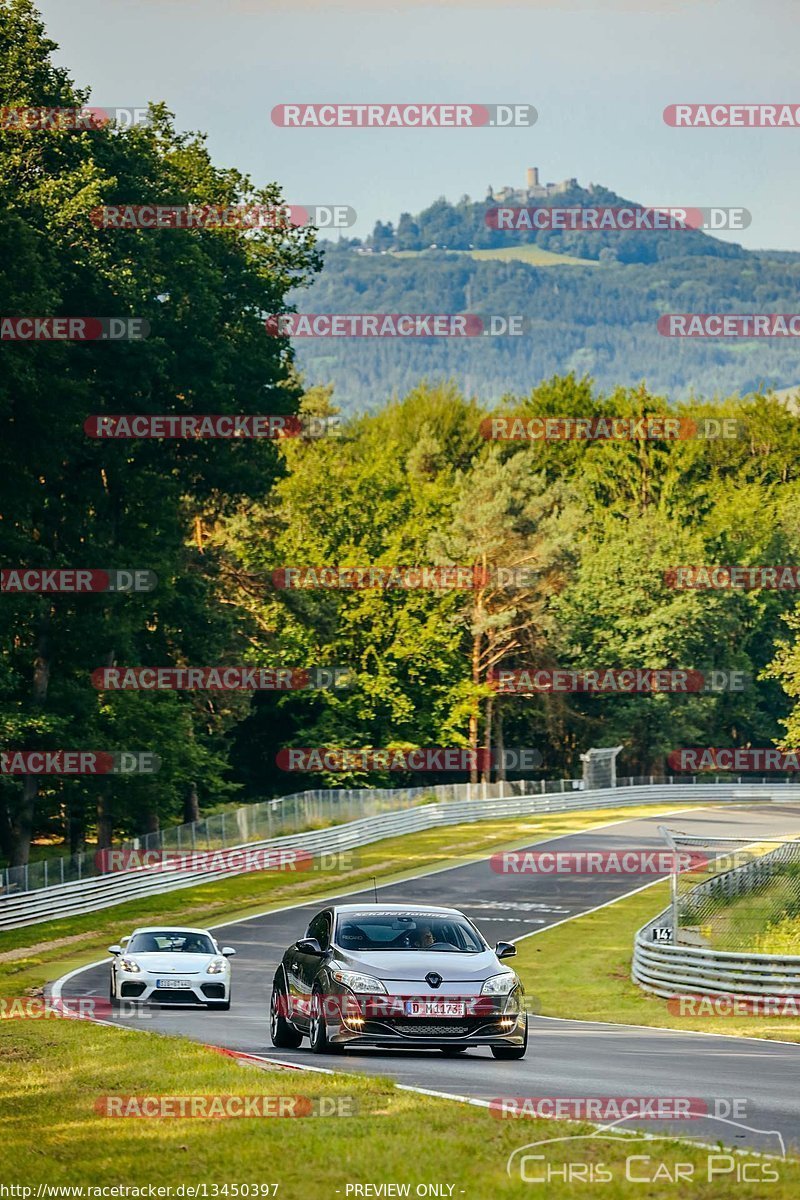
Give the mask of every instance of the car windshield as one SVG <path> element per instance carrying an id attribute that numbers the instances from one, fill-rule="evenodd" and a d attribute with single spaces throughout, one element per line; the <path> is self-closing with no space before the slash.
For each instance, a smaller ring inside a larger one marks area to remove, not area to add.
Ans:
<path id="1" fill-rule="evenodd" d="M 205 934 L 175 931 L 157 931 L 136 934 L 130 939 L 125 950 L 126 954 L 161 953 L 172 953 L 215 954 L 216 950 L 210 937 Z"/>
<path id="2" fill-rule="evenodd" d="M 422 951 L 472 953 L 482 953 L 486 948 L 473 928 L 464 918 L 454 914 L 368 910 L 361 912 L 347 912 L 338 915 L 335 941 L 344 950 Z"/>

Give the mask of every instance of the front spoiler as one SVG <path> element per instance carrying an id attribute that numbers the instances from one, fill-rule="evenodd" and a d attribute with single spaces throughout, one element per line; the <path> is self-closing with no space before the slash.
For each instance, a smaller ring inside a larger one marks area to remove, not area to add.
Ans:
<path id="1" fill-rule="evenodd" d="M 474 1033 L 449 1037 L 445 1036 L 417 1036 L 394 1033 L 362 1032 L 339 1026 L 332 1030 L 328 1026 L 328 1040 L 333 1044 L 339 1046 L 355 1046 L 392 1048 L 435 1049 L 442 1047 L 514 1046 L 521 1047 L 526 1043 L 526 1026 L 524 1021 L 518 1020 L 516 1026 L 506 1033 Z"/>

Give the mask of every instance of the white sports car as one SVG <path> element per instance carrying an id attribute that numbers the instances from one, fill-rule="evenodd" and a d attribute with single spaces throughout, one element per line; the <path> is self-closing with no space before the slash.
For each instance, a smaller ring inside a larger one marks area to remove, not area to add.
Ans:
<path id="1" fill-rule="evenodd" d="M 228 959 L 237 952 L 231 947 L 219 947 L 209 931 L 195 928 L 153 926 L 137 929 L 119 945 L 113 945 L 108 948 L 112 958 L 110 968 L 110 1004 L 116 1010 L 123 1001 L 164 1004 L 202 1004 L 212 1009 L 229 1010 L 231 1000 L 231 967 Z"/>

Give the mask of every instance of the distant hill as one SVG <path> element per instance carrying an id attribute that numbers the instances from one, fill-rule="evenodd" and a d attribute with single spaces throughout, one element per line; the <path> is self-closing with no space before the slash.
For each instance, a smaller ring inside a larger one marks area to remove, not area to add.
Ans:
<path id="1" fill-rule="evenodd" d="M 297 339 L 297 359 L 308 383 L 334 383 L 336 401 L 347 411 L 379 409 L 392 394 L 403 394 L 421 379 L 455 378 L 469 394 L 490 402 L 509 392 L 526 394 L 540 379 L 571 371 L 592 376 L 603 390 L 642 382 L 673 400 L 791 386 L 798 376 L 798 346 L 793 340 L 675 339 L 661 336 L 655 323 L 665 312 L 794 312 L 800 292 L 800 253 L 750 251 L 694 230 L 627 233 L 511 233 L 486 226 L 486 204 L 465 199 L 455 205 L 441 199 L 415 217 L 403 213 L 396 227 L 378 222 L 370 239 L 325 243 L 325 265 L 316 283 L 294 298 L 300 312 L 432 312 L 525 315 L 528 332 L 522 337 Z M 535 203 L 616 205 L 631 204 L 605 188 L 573 188 L 556 198 Z"/>
<path id="2" fill-rule="evenodd" d="M 555 252 L 533 244 L 522 244 L 514 246 L 505 246 L 489 249 L 471 249 L 455 252 L 465 255 L 478 261 L 496 260 L 503 261 L 523 261 L 535 266 L 596 265 L 596 260 L 578 258 L 574 256 Z M 421 251 L 406 251 L 388 251 L 392 258 L 412 258 L 437 253 L 433 250 Z"/>

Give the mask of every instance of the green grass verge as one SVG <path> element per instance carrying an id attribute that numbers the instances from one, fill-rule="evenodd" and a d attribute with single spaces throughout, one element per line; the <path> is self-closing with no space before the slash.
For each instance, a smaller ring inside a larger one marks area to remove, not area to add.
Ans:
<path id="1" fill-rule="evenodd" d="M 683 924 L 698 924 L 705 943 L 714 949 L 729 951 L 751 951 L 757 953 L 798 953 L 798 911 L 800 907 L 800 869 L 792 866 L 764 884 L 760 889 L 728 900 L 723 897 L 709 897 L 695 921 L 689 912 Z"/>
<path id="2" fill-rule="evenodd" d="M 786 915 L 772 923 L 766 932 L 754 940 L 753 947 L 757 953 L 761 953 L 777 955 L 800 955 L 800 917 L 796 912 L 791 915 Z"/>
<path id="3" fill-rule="evenodd" d="M 506 818 L 438 828 L 379 841 L 356 851 L 353 869 L 346 871 L 255 872 L 122 904 L 94 913 L 69 917 L 0 933 L 0 995 L 20 995 L 70 970 L 102 957 L 108 946 L 139 924 L 176 921 L 196 925 L 220 924 L 269 910 L 369 885 L 373 875 L 383 884 L 424 871 L 474 861 L 500 849 L 600 826 L 616 820 L 658 815 L 675 809 L 673 805 L 566 812 Z"/>
<path id="4" fill-rule="evenodd" d="M 120 1185 L 168 1187 L 207 1184 L 207 1196 L 247 1194 L 233 1186 L 278 1184 L 277 1200 L 346 1199 L 348 1184 L 409 1183 L 412 1197 L 419 1183 L 446 1185 L 457 1200 L 539 1195 L 543 1192 L 505 1174 L 509 1153 L 533 1141 L 591 1132 L 590 1126 L 524 1118 L 501 1120 L 487 1110 L 402 1091 L 387 1079 L 244 1068 L 212 1050 L 181 1039 L 150 1035 L 55 1018 L 45 1021 L 0 1021 L 0 1177 L 4 1183 L 36 1188 L 38 1184 L 92 1186 Z M 639 1139 L 626 1146 L 606 1139 L 557 1144 L 540 1150 L 557 1169 L 567 1160 L 611 1174 L 601 1193 L 612 1200 L 673 1200 L 681 1192 L 663 1175 L 678 1163 L 692 1164 L 696 1181 L 689 1194 L 722 1199 L 730 1193 L 734 1158 L 667 1140 L 648 1142 Z M 94 1104 L 103 1097 L 250 1096 L 254 1095 L 334 1099 L 356 1108 L 356 1115 L 300 1118 L 140 1119 L 98 1115 Z M 736 1183 L 739 1200 L 788 1200 L 800 1192 L 800 1163 L 739 1158 L 751 1172 L 775 1171 L 778 1178 L 765 1189 L 761 1183 Z M 625 1155 L 651 1155 L 650 1163 L 636 1162 L 637 1174 L 661 1172 L 660 1180 L 645 1186 L 625 1179 Z M 560 1198 L 586 1194 L 583 1184 L 550 1183 L 547 1195 Z M 514 1094 L 515 1063 L 508 1063 L 508 1094 Z M 709 1163 L 726 1174 L 708 1183 Z M 227 1185 L 229 1190 L 215 1193 L 212 1185 Z"/>
<path id="5" fill-rule="evenodd" d="M 643 991 L 629 978 L 633 939 L 635 931 L 669 904 L 669 884 L 661 881 L 644 890 L 592 913 L 528 937 L 519 943 L 515 967 L 543 1015 L 640 1025 L 787 1041 L 800 1041 L 800 1020 L 751 1016 L 681 1016 L 670 1011 L 667 1001 Z"/>
<path id="6" fill-rule="evenodd" d="M 204 1046 L 137 1030 L 121 1030 L 53 1017 L 47 1020 L 0 1020 L 0 1179 L 13 1184 L 181 1186 L 203 1184 L 229 1186 L 215 1195 L 237 1195 L 231 1185 L 277 1183 L 280 1199 L 346 1197 L 348 1184 L 394 1184 L 440 1183 L 452 1197 L 531 1196 L 531 1186 L 505 1174 L 509 1153 L 532 1141 L 592 1133 L 589 1125 L 528 1119 L 500 1120 L 486 1110 L 404 1092 L 387 1079 L 246 1069 Z M 601 1138 L 537 1148 L 556 1172 L 547 1193 L 558 1198 L 584 1194 L 585 1182 L 563 1182 L 564 1162 L 585 1173 L 604 1171 L 603 1196 L 613 1200 L 675 1200 L 677 1164 L 692 1172 L 691 1194 L 723 1200 L 746 1162 L 749 1178 L 736 1180 L 735 1193 L 742 1200 L 759 1200 L 766 1193 L 760 1172 L 775 1172 L 767 1193 L 776 1200 L 788 1200 L 800 1190 L 800 1163 L 732 1157 L 668 1140 L 622 1144 Z M 626 1020 L 618 1002 L 608 1015 L 608 946 L 630 947 L 631 932 L 663 902 L 658 886 L 580 921 L 625 914 L 614 930 L 593 924 L 594 942 L 572 923 L 521 942 L 518 962 L 530 989 L 558 1014 Z M 553 815 L 446 828 L 365 848 L 376 860 L 359 864 L 359 872 L 374 873 L 379 863 L 392 872 L 482 856 L 492 849 L 666 810 L 647 808 Z M 199 1119 L 112 1119 L 98 1115 L 94 1105 L 101 1096 L 221 1096 L 253 1095 L 339 1098 L 357 1106 L 357 1115 L 343 1117 Z M 341 880 L 247 876 L 162 897 L 159 917 L 187 919 L 187 899 L 216 920 L 240 914 L 242 899 L 277 902 L 272 888 L 291 889 L 279 902 L 310 898 L 309 885 L 339 885 Z M 62 943 L 1 964 L 12 992 L 68 968 Z M 121 907 L 74 922 L 92 922 L 75 936 L 89 961 L 125 923 Z M 574 954 L 585 991 L 583 1008 L 556 975 L 563 954 Z M 652 1183 L 626 1181 L 626 1155 L 650 1155 L 647 1165 L 638 1159 L 633 1174 L 649 1173 Z M 514 1064 L 509 1062 L 507 1095 L 518 1094 Z M 41 939 L 43 925 L 18 932 Z M 531 1164 L 531 1171 L 547 1172 L 547 1164 Z M 46 930 L 58 934 L 65 921 Z"/>

